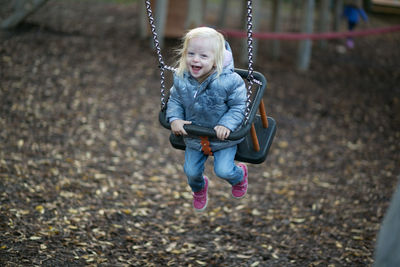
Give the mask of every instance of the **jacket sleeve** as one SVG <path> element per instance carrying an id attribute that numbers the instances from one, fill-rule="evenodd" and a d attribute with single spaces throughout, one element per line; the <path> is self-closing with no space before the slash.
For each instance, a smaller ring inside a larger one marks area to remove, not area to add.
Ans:
<path id="1" fill-rule="evenodd" d="M 175 86 L 173 86 L 170 91 L 170 96 L 168 101 L 167 106 L 166 118 L 169 123 L 177 119 L 185 119 L 185 115 L 184 108 L 182 104 L 181 98 Z"/>
<path id="2" fill-rule="evenodd" d="M 362 19 L 366 22 L 368 21 L 368 17 L 365 11 L 363 10 L 365 9 L 358 9 L 360 15 Z"/>
<path id="3" fill-rule="evenodd" d="M 244 82 L 242 78 L 238 75 L 234 73 L 231 80 L 234 83 L 229 85 L 228 92 L 228 98 L 227 100 L 228 110 L 221 118 L 218 123 L 218 124 L 226 127 L 232 131 L 235 131 L 242 123 L 244 119 L 247 97 L 247 90 Z"/>

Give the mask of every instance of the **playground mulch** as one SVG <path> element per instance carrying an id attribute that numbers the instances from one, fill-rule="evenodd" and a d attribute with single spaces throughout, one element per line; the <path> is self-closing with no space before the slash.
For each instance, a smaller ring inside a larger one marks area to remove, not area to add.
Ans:
<path id="1" fill-rule="evenodd" d="M 159 76 L 155 55 L 147 40 L 140 40 L 135 31 L 138 24 L 136 2 L 130 5 L 120 5 L 97 1 L 51 1 L 16 30 L 0 33 L 0 266 L 368 266 L 372 264 L 376 237 L 400 173 L 400 65 L 400 33 L 357 38 L 355 50 L 344 51 L 340 41 L 329 41 L 324 49 L 314 42 L 310 70 L 306 72 L 295 71 L 297 44 L 291 41 L 281 43 L 281 59 L 273 61 L 269 53 L 270 42 L 261 41 L 255 68 L 266 75 L 269 82 L 267 92 L 264 98 L 268 114 L 277 120 L 278 130 L 266 162 L 258 165 L 249 165 L 249 189 L 247 197 L 239 201 L 231 198 L 229 185 L 218 179 L 212 171 L 212 160 L 207 163 L 206 171 L 210 179 L 209 206 L 204 213 L 196 214 L 191 207 L 191 194 L 182 169 L 183 152 L 171 148 L 168 139 L 169 132 L 158 124 L 159 100 Z M 371 18 L 370 26 L 386 24 L 385 16 Z M 235 52 L 240 50 L 240 40 L 230 40 Z M 165 51 L 176 45 L 176 40 L 167 40 Z M 246 68 L 246 64 L 241 64 L 237 53 L 236 66 Z"/>

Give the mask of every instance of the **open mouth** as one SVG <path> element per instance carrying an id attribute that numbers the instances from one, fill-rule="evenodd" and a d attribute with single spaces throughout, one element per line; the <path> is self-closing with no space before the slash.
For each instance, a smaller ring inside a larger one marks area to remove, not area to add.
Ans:
<path id="1" fill-rule="evenodd" d="M 192 65 L 191 67 L 193 72 L 196 73 L 200 71 L 201 69 L 201 67 L 199 66 L 194 66 Z"/>

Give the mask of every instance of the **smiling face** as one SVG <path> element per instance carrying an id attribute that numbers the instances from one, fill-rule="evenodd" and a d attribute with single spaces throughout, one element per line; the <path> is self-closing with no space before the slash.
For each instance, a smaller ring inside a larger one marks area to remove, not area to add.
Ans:
<path id="1" fill-rule="evenodd" d="M 215 59 L 214 46 L 212 42 L 212 38 L 207 38 L 197 37 L 189 40 L 187 48 L 186 63 L 187 68 L 192 76 L 199 81 L 206 77 L 211 71 L 215 65 Z"/>

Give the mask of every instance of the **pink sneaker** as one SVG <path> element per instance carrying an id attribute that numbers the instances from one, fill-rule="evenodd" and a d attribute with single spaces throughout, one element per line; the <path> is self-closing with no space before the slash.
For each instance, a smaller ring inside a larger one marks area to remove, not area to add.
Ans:
<path id="1" fill-rule="evenodd" d="M 233 186 L 232 187 L 232 194 L 234 198 L 240 198 L 244 197 L 247 191 L 248 185 L 248 171 L 247 166 L 243 163 L 239 163 L 238 166 L 242 168 L 244 173 L 243 180 L 239 183 Z"/>
<path id="2" fill-rule="evenodd" d="M 195 211 L 200 212 L 205 210 L 207 206 L 208 202 L 208 179 L 205 175 L 204 178 L 205 184 L 203 189 L 197 192 L 193 192 L 193 204 Z"/>

